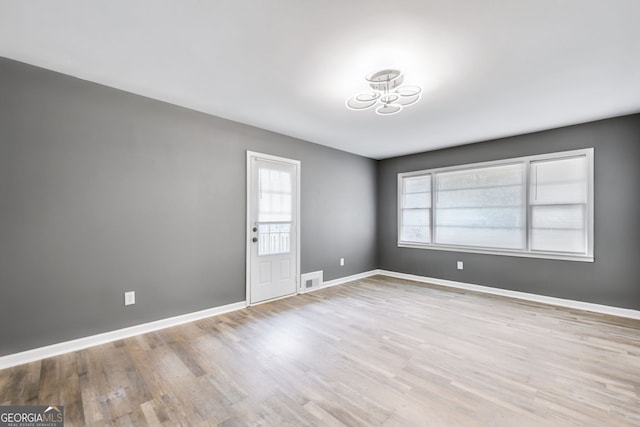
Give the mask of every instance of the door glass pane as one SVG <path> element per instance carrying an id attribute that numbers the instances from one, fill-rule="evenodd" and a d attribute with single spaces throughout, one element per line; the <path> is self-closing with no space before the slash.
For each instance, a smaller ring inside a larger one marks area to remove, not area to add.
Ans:
<path id="1" fill-rule="evenodd" d="M 259 191 L 258 200 L 258 222 L 278 222 L 276 221 L 288 222 L 292 221 L 293 210 L 292 207 L 292 176 L 290 172 L 275 169 L 271 169 L 264 167 L 260 167 L 258 177 L 258 187 Z"/>
<path id="2" fill-rule="evenodd" d="M 258 255 L 260 256 L 289 253 L 290 252 L 291 234 L 291 224 L 275 223 L 277 224 L 260 224 L 258 227 Z"/>

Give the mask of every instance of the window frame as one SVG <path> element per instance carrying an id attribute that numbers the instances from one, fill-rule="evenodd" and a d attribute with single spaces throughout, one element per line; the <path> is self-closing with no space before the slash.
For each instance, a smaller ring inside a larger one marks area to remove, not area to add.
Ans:
<path id="1" fill-rule="evenodd" d="M 397 178 L 397 247 L 485 254 L 588 262 L 594 262 L 594 148 L 582 149 L 503 159 L 499 160 L 458 165 L 398 173 Z M 435 242 L 436 216 L 436 186 L 438 173 L 460 171 L 505 165 L 509 164 L 524 164 L 523 172 L 524 178 L 523 184 L 524 208 L 524 249 L 500 249 L 485 247 L 445 244 Z M 530 198 L 531 186 L 531 162 L 551 160 L 585 156 L 587 167 L 587 187 L 585 209 L 586 216 L 584 236 L 586 243 L 586 253 L 574 253 L 554 251 L 531 250 L 532 218 L 531 212 L 533 205 Z M 431 200 L 429 232 L 430 236 L 430 243 L 423 243 L 402 241 L 402 221 L 404 186 L 404 178 L 431 175 Z"/>

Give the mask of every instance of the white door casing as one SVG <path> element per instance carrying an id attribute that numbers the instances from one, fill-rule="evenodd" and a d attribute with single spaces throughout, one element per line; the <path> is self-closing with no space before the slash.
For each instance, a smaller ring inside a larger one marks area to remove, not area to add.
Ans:
<path id="1" fill-rule="evenodd" d="M 299 228 L 300 210 L 300 161 L 247 151 L 247 231 L 246 235 L 247 253 L 246 257 L 247 304 L 250 305 L 295 294 L 298 290 L 300 263 L 300 237 Z"/>

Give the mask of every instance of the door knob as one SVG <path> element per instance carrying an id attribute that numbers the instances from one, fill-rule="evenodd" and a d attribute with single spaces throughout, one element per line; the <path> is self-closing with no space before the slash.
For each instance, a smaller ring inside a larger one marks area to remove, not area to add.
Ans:
<path id="1" fill-rule="evenodd" d="M 258 228 L 257 230 L 257 227 L 253 227 L 252 231 L 255 232 L 257 232 Z"/>
<path id="2" fill-rule="evenodd" d="M 258 241 L 258 238 L 257 237 L 253 237 L 252 239 L 252 243 L 253 241 L 254 243 Z"/>

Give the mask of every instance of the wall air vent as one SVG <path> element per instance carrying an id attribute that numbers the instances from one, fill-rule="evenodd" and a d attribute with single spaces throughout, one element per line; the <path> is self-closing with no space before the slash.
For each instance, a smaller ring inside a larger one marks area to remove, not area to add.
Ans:
<path id="1" fill-rule="evenodd" d="M 303 293 L 315 290 L 321 288 L 323 285 L 323 271 L 317 271 L 315 272 L 305 273 L 301 275 L 301 286 L 299 292 Z"/>

